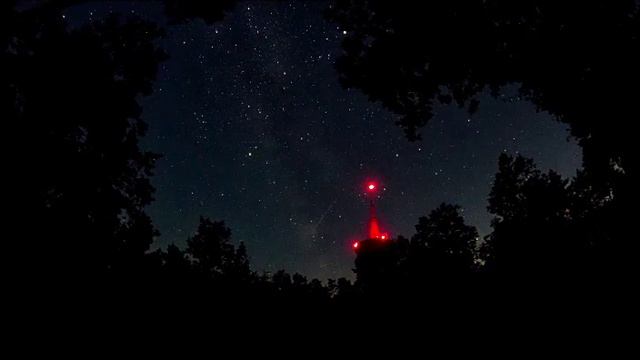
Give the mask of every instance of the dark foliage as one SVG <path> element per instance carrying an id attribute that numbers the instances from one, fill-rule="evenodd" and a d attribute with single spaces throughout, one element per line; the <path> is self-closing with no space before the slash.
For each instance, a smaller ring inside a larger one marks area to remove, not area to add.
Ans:
<path id="1" fill-rule="evenodd" d="M 500 270 L 512 275 L 539 272 L 555 272 L 559 266 L 567 265 L 567 269 L 574 266 L 568 258 L 577 247 L 570 244 L 569 231 L 570 226 L 569 193 L 567 187 L 568 182 L 555 173 L 542 174 L 536 169 L 531 160 L 519 156 L 514 159 L 504 154 L 499 159 L 499 167 L 489 199 L 489 211 L 496 216 L 492 224 L 494 231 L 485 241 L 486 267 L 492 271 Z"/>
<path id="2" fill-rule="evenodd" d="M 442 204 L 425 217 L 421 217 L 416 227 L 417 232 L 410 241 L 402 236 L 390 240 L 370 239 L 362 241 L 358 247 L 354 270 L 357 276 L 356 289 L 362 296 L 384 298 L 389 296 L 400 297 L 434 291 L 454 282 L 459 286 L 467 284 L 476 270 L 476 245 L 478 238 L 476 229 L 465 224 L 457 205 Z"/>
<path id="3" fill-rule="evenodd" d="M 574 279 L 593 280 L 594 275 L 620 277 L 631 273 L 628 267 L 631 263 L 623 261 L 629 248 L 615 242 L 611 235 L 612 221 L 608 218 L 614 200 L 610 194 L 596 193 L 582 171 L 571 181 L 561 178 L 556 172 L 541 173 L 535 166 L 532 160 L 518 156 L 514 158 L 503 154 L 499 160 L 499 166 L 489 198 L 488 210 L 496 216 L 492 222 L 493 232 L 486 238 L 481 251 L 485 271 L 510 277 L 543 278 L 547 281 L 570 276 Z"/>
<path id="4" fill-rule="evenodd" d="M 583 150 L 583 170 L 569 190 L 575 194 L 569 195 L 562 188 L 568 185 L 555 174 L 532 174 L 537 180 L 530 181 L 498 179 L 497 187 L 516 186 L 497 190 L 510 199 L 493 198 L 491 206 L 499 217 L 514 215 L 513 211 L 522 213 L 493 226 L 497 233 L 526 233 L 525 227 L 532 231 L 519 252 L 536 247 L 548 259 L 557 250 L 557 262 L 566 257 L 563 248 L 577 242 L 580 251 L 584 248 L 583 240 L 564 238 L 569 223 L 580 222 L 585 230 L 581 236 L 597 246 L 603 270 L 630 274 L 634 272 L 634 254 L 638 253 L 638 242 L 628 236 L 633 232 L 634 194 L 632 183 L 636 177 L 635 122 L 640 116 L 638 105 L 640 74 L 640 7 L 636 0 L 598 1 L 497 0 L 451 1 L 423 1 L 398 3 L 381 0 L 336 0 L 327 11 L 327 17 L 348 32 L 343 44 L 343 53 L 336 65 L 343 85 L 360 89 L 374 101 L 379 101 L 399 116 L 398 123 L 412 140 L 419 138 L 419 130 L 430 120 L 436 105 L 454 103 L 472 113 L 479 107 L 479 94 L 487 91 L 498 98 L 506 86 L 516 86 L 521 99 L 533 102 L 540 110 L 547 111 L 568 125 Z M 533 235 L 541 242 L 554 245 L 548 247 L 532 245 Z M 519 167 L 531 167 L 517 159 L 513 172 Z M 530 260 L 541 259 L 542 254 L 530 252 Z M 521 196 L 511 192 L 518 190 L 526 191 Z M 562 239 L 562 245 L 556 245 L 556 239 Z"/>
<path id="5" fill-rule="evenodd" d="M 474 227 L 466 225 L 463 218 L 460 214 L 460 207 L 442 203 L 438 208 L 434 210 L 426 217 L 421 217 L 416 227 L 417 232 L 412 238 L 410 246 L 411 255 L 409 259 L 412 272 L 416 274 L 418 278 L 429 279 L 435 279 L 451 277 L 461 277 L 471 274 L 476 267 L 475 260 L 475 250 L 478 237 L 477 231 Z"/>
<path id="6" fill-rule="evenodd" d="M 608 169 L 613 162 L 628 170 L 633 149 L 630 118 L 637 118 L 639 113 L 635 101 L 640 95 L 638 88 L 640 55 L 639 48 L 640 19 L 637 2 L 633 0 L 601 1 L 492 0 L 458 1 L 424 1 L 399 4 L 382 0 L 337 0 L 328 11 L 328 16 L 349 33 L 343 44 L 344 54 L 338 61 L 337 68 L 344 86 L 361 88 L 373 100 L 380 101 L 400 116 L 399 124 L 404 127 L 409 138 L 416 139 L 418 130 L 432 117 L 433 107 L 438 103 L 455 103 L 468 109 L 472 113 L 478 108 L 478 94 L 487 88 L 496 96 L 506 84 L 519 84 L 521 96 L 571 125 L 572 133 L 584 148 L 586 168 Z"/>
<path id="7" fill-rule="evenodd" d="M 17 245 L 16 253 L 31 254 L 18 264 L 23 272 L 64 281 L 113 274 L 144 273 L 149 265 L 145 255 L 157 233 L 143 209 L 153 200 L 154 190 L 149 181 L 157 155 L 140 150 L 138 140 L 146 133 L 146 125 L 141 119 L 140 97 L 151 93 L 159 64 L 167 55 L 154 44 L 164 33 L 158 26 L 135 17 L 111 16 L 71 30 L 61 15 L 63 10 L 87 1 L 73 0 L 52 0 L 33 3 L 16 11 L 16 1 L 2 2 L 0 36 L 2 67 L 2 94 L 1 113 L 13 136 L 8 142 L 9 148 L 17 150 L 11 160 L 16 174 L 14 192 L 23 195 L 15 204 L 20 210 L 15 229 L 26 228 L 26 212 L 31 219 L 38 219 L 39 225 L 31 230 L 28 240 Z M 200 16 L 208 21 L 219 20 L 234 2 L 163 1 L 168 17 L 177 22 Z"/>
<path id="8" fill-rule="evenodd" d="M 14 25 L 3 43 L 3 64 L 11 64 L 2 67 L 3 89 L 7 95 L 1 111 L 13 134 L 21 134 L 10 143 L 17 149 L 16 173 L 24 180 L 16 185 L 24 196 L 20 203 L 39 224 L 30 234 L 30 241 L 20 244 L 31 256 L 25 260 L 28 265 L 56 269 L 64 268 L 67 276 L 86 273 L 96 275 L 108 271 L 139 266 L 156 232 L 143 208 L 152 201 L 153 189 L 149 181 L 157 155 L 140 150 L 138 140 L 147 130 L 140 118 L 141 110 L 137 97 L 150 93 L 159 62 L 166 56 L 152 42 L 162 33 L 157 27 L 134 18 L 124 21 L 114 16 L 76 30 L 68 30 L 61 17 L 45 17 L 27 12 L 13 15 Z"/>
<path id="9" fill-rule="evenodd" d="M 201 316 L 200 310 L 220 314 L 275 313 L 288 309 L 297 315 L 331 309 L 343 309 L 381 300 L 400 306 L 407 299 L 457 298 L 463 308 L 507 284 L 538 282 L 537 290 L 572 279 L 581 285 L 601 276 L 605 281 L 634 279 L 637 244 L 632 227 L 632 180 L 635 174 L 631 120 L 638 118 L 638 15 L 635 1 L 495 1 L 455 1 L 405 2 L 402 6 L 386 1 L 338 1 L 328 15 L 349 32 L 338 68 L 345 85 L 358 87 L 402 116 L 400 122 L 411 139 L 430 117 L 434 104 L 455 102 L 473 112 L 477 107 L 477 95 L 486 88 L 497 94 L 506 84 L 519 84 L 521 95 L 570 125 L 585 153 L 585 168 L 572 180 L 537 170 L 532 160 L 502 155 L 489 200 L 493 231 L 478 248 L 476 228 L 466 225 L 458 206 L 443 204 L 419 221 L 411 241 L 401 236 L 391 240 L 363 239 L 355 260 L 355 283 L 343 278 L 323 283 L 283 271 L 270 274 L 253 273 L 245 245 L 232 243 L 231 231 L 224 223 L 203 218 L 184 250 L 172 245 L 165 250 L 149 251 L 156 232 L 144 209 L 154 198 L 150 178 L 158 155 L 142 151 L 137 143 L 147 130 L 141 118 L 140 98 L 151 93 L 158 66 L 167 55 L 155 45 L 163 30 L 140 19 L 113 16 L 70 30 L 58 11 L 83 1 L 46 1 L 26 11 L 16 11 L 11 1 L 0 4 L 1 115 L 8 127 L 11 185 L 8 191 L 17 219 L 8 226 L 21 236 L 3 258 L 13 257 L 14 278 L 28 288 L 69 282 L 77 292 L 91 286 L 112 289 L 145 290 L 175 301 L 190 316 Z M 167 16 L 175 23 L 198 17 L 208 22 L 219 20 L 234 2 L 165 1 Z"/>

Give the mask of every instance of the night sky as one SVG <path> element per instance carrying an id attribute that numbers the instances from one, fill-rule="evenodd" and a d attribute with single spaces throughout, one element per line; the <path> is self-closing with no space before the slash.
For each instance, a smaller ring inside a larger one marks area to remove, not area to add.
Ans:
<path id="1" fill-rule="evenodd" d="M 143 100 L 145 121 L 150 125 L 143 147 L 164 155 L 158 162 L 153 184 L 157 189 L 156 200 L 148 210 L 161 234 L 155 245 L 162 247 L 172 243 L 182 246 L 196 228 L 201 215 L 225 221 L 233 232 L 234 241 L 245 241 L 255 271 L 282 269 L 318 278 L 352 277 L 353 258 L 351 243 L 364 236 L 368 210 L 363 194 L 364 181 L 376 178 L 384 188 L 378 207 L 383 227 L 393 235 L 411 236 L 418 219 L 443 201 L 462 205 L 467 223 L 477 227 L 482 237 L 489 232 L 490 215 L 486 212 L 486 200 L 501 151 L 532 157 L 541 169 L 554 169 L 566 176 L 573 176 L 582 159 L 576 142 L 568 140 L 568 129 L 545 113 L 537 113 L 533 105 L 511 99 L 507 93 L 500 101 L 484 96 L 478 113 L 471 117 L 453 106 L 439 107 L 433 120 L 422 131 L 423 141 L 407 142 L 401 129 L 394 125 L 395 116 L 376 103 L 371 103 L 357 89 L 345 90 L 340 86 L 333 64 L 339 53 L 343 31 L 323 19 L 324 1 L 261 2 L 242 2 L 223 21 L 209 26 L 200 21 L 167 28 L 167 36 L 160 44 L 171 57 L 161 68 L 153 95 Z M 110 11 L 133 12 L 158 22 L 163 22 L 160 6 L 122 3 L 108 5 L 97 3 L 70 10 L 66 15 L 76 25 Z"/>

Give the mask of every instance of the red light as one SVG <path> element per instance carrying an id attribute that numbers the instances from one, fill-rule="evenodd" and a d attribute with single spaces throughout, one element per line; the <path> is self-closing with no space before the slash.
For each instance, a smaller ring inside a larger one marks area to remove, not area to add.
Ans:
<path id="1" fill-rule="evenodd" d="M 356 249 L 359 247 L 359 242 L 354 242 L 353 244 L 353 248 Z"/>
<path id="2" fill-rule="evenodd" d="M 380 236 L 380 230 L 377 218 L 374 217 L 370 219 L 369 224 L 369 238 L 372 239 L 379 238 Z"/>
<path id="3" fill-rule="evenodd" d="M 371 191 L 375 190 L 376 186 L 374 183 L 369 183 L 367 187 L 369 191 Z"/>
<path id="4" fill-rule="evenodd" d="M 381 239 L 384 240 L 386 239 L 386 235 L 381 235 Z"/>

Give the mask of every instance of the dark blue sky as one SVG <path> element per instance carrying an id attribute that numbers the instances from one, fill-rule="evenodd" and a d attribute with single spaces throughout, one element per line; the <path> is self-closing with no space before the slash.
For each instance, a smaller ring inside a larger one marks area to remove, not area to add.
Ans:
<path id="1" fill-rule="evenodd" d="M 461 205 L 468 223 L 478 227 L 481 236 L 489 232 L 490 215 L 486 212 L 486 201 L 500 152 L 520 153 L 535 160 L 541 169 L 554 169 L 566 176 L 573 176 L 580 163 L 581 152 L 564 127 L 528 103 L 484 97 L 479 112 L 471 117 L 455 107 L 442 107 L 422 133 L 423 140 L 411 144 L 394 124 L 394 116 L 356 91 L 341 88 L 332 64 L 340 53 L 341 29 L 324 21 L 322 12 L 326 4 L 320 1 L 243 2 L 221 22 L 211 26 L 199 21 L 170 27 L 161 45 L 171 56 L 160 71 L 154 94 L 144 100 L 144 117 L 150 127 L 143 146 L 164 156 L 158 163 L 153 183 L 157 190 L 155 203 L 148 210 L 162 235 L 156 240 L 159 247 L 173 242 L 181 246 L 195 230 L 200 215 L 223 220 L 232 228 L 234 241 L 245 241 L 255 270 L 275 271 L 281 268 L 319 278 L 350 276 L 354 258 L 349 245 L 364 234 L 368 208 L 361 194 L 364 179 L 377 177 L 386 189 L 378 205 L 382 224 L 394 235 L 412 236 L 417 219 L 444 201 Z M 153 7 L 122 3 L 114 10 L 131 11 L 158 21 L 162 10 Z M 70 11 L 79 21 L 114 6 L 97 3 Z"/>

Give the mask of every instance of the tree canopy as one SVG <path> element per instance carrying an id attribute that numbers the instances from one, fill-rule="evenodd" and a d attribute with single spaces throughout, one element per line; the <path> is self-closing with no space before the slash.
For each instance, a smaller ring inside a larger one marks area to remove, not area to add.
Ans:
<path id="1" fill-rule="evenodd" d="M 640 15 L 636 0 L 597 1 L 498 0 L 449 1 L 445 0 L 398 3 L 381 0 L 336 0 L 327 11 L 327 17 L 345 30 L 347 35 L 343 42 L 343 53 L 336 66 L 344 86 L 360 89 L 374 101 L 379 101 L 398 115 L 398 124 L 405 129 L 409 139 L 417 139 L 421 128 L 432 118 L 434 106 L 453 102 L 473 113 L 479 106 L 479 95 L 485 90 L 497 97 L 507 84 L 518 85 L 520 96 L 554 115 L 557 119 L 570 125 L 572 133 L 583 147 L 585 167 L 603 181 L 613 176 L 612 165 L 631 173 L 633 146 L 633 122 L 640 114 L 635 102 L 640 96 L 638 85 L 640 73 L 636 64 L 640 62 Z"/>
<path id="2" fill-rule="evenodd" d="M 8 225 L 22 236 L 6 257 L 15 257 L 17 273 L 50 282 L 72 279 L 79 286 L 108 280 L 155 285 L 170 292 L 203 295 L 203 302 L 223 298 L 231 304 L 242 300 L 274 307 L 301 304 L 313 307 L 347 306 L 376 297 L 387 299 L 423 292 L 434 294 L 434 288 L 445 283 L 461 286 L 474 282 L 536 279 L 550 284 L 568 278 L 590 281 L 596 276 L 618 279 L 633 278 L 638 247 L 632 220 L 635 186 L 634 121 L 640 114 L 635 101 L 639 98 L 638 3 L 632 0 L 596 1 L 491 0 L 406 2 L 402 4 L 373 0 L 336 0 L 326 15 L 347 31 L 337 69 L 344 85 L 358 88 L 396 113 L 410 140 L 418 139 L 418 131 L 433 115 L 434 105 L 455 103 L 473 113 L 483 90 L 496 96 L 508 85 L 517 84 L 520 96 L 569 125 L 584 151 L 584 168 L 570 180 L 553 171 L 541 172 L 532 159 L 502 153 L 487 204 L 493 217 L 491 233 L 481 240 L 475 227 L 466 224 L 461 207 L 444 203 L 419 220 L 412 238 L 364 239 L 358 247 L 354 264 L 355 282 L 342 278 L 323 282 L 283 270 L 259 274 L 252 270 L 246 245 L 234 242 L 226 224 L 203 216 L 184 250 L 175 245 L 150 251 L 157 232 L 144 209 L 153 201 L 154 189 L 150 181 L 158 155 L 143 150 L 138 143 L 147 131 L 139 99 L 152 93 L 159 65 L 168 55 L 156 45 L 164 33 L 162 27 L 136 17 L 112 15 L 72 29 L 60 15 L 60 11 L 84 1 L 50 1 L 19 11 L 14 0 L 0 3 L 0 84 L 2 91 L 0 114 L 8 127 L 12 186 L 8 188 L 16 200 L 18 221 Z M 216 1 L 162 1 L 170 24 L 201 18 L 208 23 L 220 20 L 236 1 Z M 495 288 L 472 287 L 484 294 Z"/>

